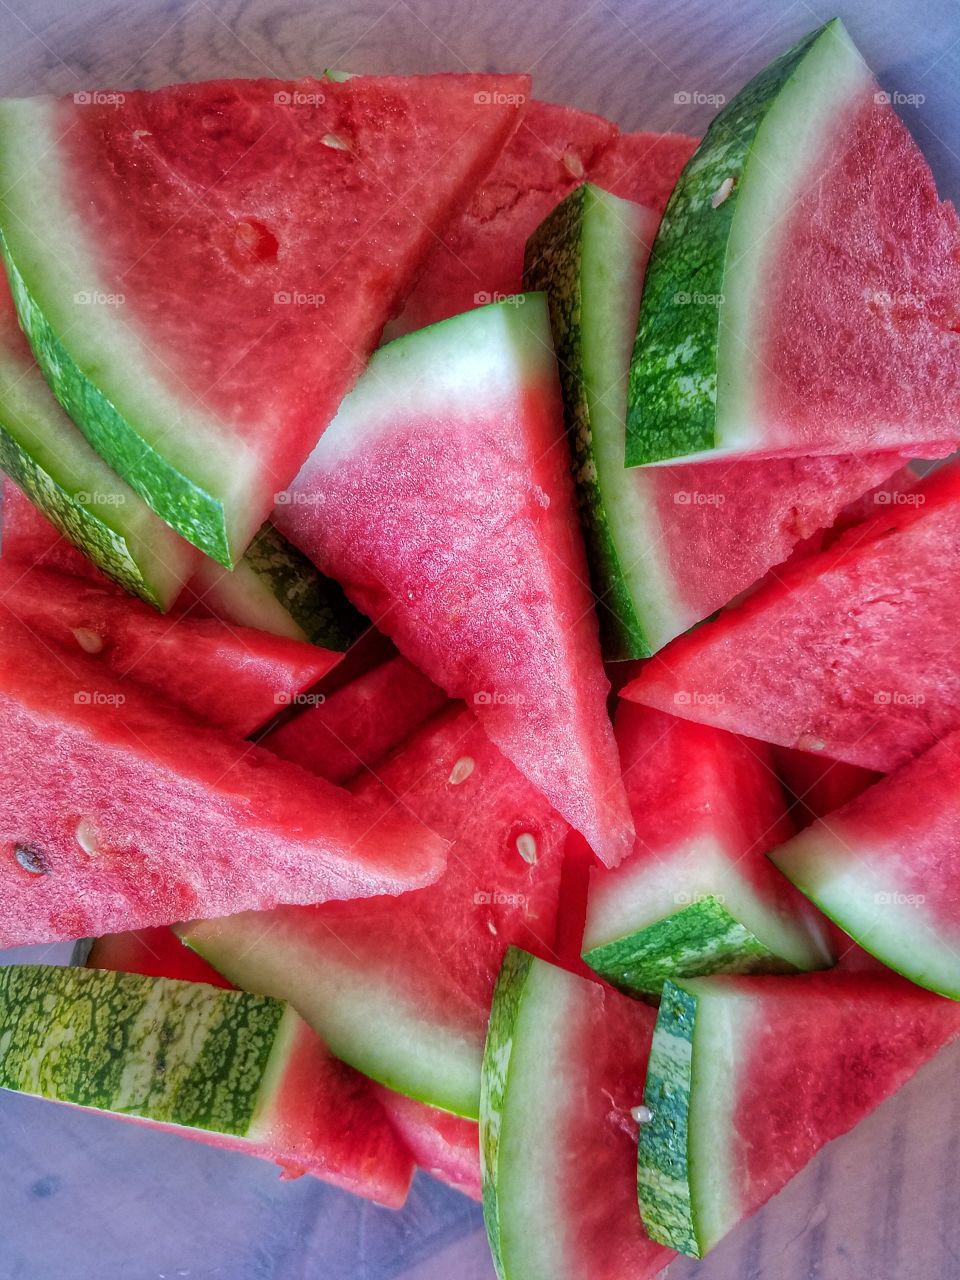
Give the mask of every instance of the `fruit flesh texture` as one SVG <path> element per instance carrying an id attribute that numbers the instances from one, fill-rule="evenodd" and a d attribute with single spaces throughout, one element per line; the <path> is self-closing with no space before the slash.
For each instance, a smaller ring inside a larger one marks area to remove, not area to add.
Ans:
<path id="1" fill-rule="evenodd" d="M 481 1130 L 485 1220 L 497 1270 L 503 1280 L 618 1280 L 626 1275 L 641 1280 L 661 1270 L 673 1255 L 646 1238 L 636 1209 L 636 1145 L 639 1126 L 631 1113 L 641 1096 L 654 1022 L 651 1008 L 511 948 L 498 981 L 485 1056 Z"/>
<path id="2" fill-rule="evenodd" d="M 477 1201 L 481 1200 L 481 1182 L 478 1126 L 475 1121 L 448 1113 L 382 1087 L 378 1087 L 377 1095 L 383 1108 L 413 1154 L 418 1166 L 426 1172 Z"/>
<path id="3" fill-rule="evenodd" d="M 521 307 L 500 304 L 467 313 L 381 348 L 293 485 L 289 502 L 276 509 L 279 527 L 325 571 L 342 582 L 349 597 L 437 684 L 472 707 L 497 745 L 589 841 L 602 862 L 615 864 L 632 843 L 632 828 L 606 708 L 607 684 L 600 661 L 597 625 L 575 510 L 545 300 L 532 294 Z"/>
<path id="4" fill-rule="evenodd" d="M 330 671 L 342 656 L 299 641 L 285 640 L 246 628 L 236 628 L 212 619 L 161 616 L 147 605 L 112 589 L 50 570 L 30 569 L 0 560 L 0 612 L 21 621 L 35 635 L 45 637 L 69 652 L 80 649 L 94 656 L 111 678 L 123 683 L 131 680 L 203 720 L 244 737 L 275 717 L 277 712 Z"/>
<path id="5" fill-rule="evenodd" d="M 22 321 L 59 397 L 91 442 L 161 515 L 214 558 L 232 568 L 330 418 L 435 241 L 513 132 L 527 96 L 527 77 L 467 76 L 360 78 L 347 83 L 239 79 L 124 93 L 122 102 L 38 99 L 5 103 L 1 115 L 9 181 L 26 174 L 34 202 L 42 191 L 44 216 L 22 225 L 13 183 L 2 227 L 7 264 Z M 92 307 L 78 328 L 75 293 L 122 300 L 122 305 Z M 57 277 L 43 263 L 52 240 L 61 247 Z M 226 449 L 232 461 L 227 474 L 220 463 Z M 96 383 L 82 371 L 97 368 Z"/>
<path id="6" fill-rule="evenodd" d="M 698 145 L 698 139 L 680 134 L 660 134 L 641 131 L 618 135 L 589 169 L 588 180 L 614 195 L 648 207 L 662 214 L 679 176 Z"/>
<path id="7" fill-rule="evenodd" d="M 471 1119 L 478 1115 L 480 1063 L 491 995 L 506 946 L 513 943 L 551 955 L 567 826 L 497 750 L 468 711 L 454 707 L 423 727 L 405 747 L 353 785 L 359 796 L 378 806 L 400 803 L 433 830 L 452 840 L 446 874 L 429 890 L 403 896 L 384 909 L 371 900 L 342 911 L 331 907 L 248 915 L 186 926 L 181 932 L 189 944 L 237 985 L 289 998 L 338 1056 L 391 1088 Z"/>
<path id="8" fill-rule="evenodd" d="M 796 801 L 792 811 L 798 826 L 804 826 L 818 818 L 822 818 L 845 805 L 878 780 L 883 775 L 859 767 L 825 759 L 814 754 L 786 748 L 775 748 L 774 753 L 776 767 L 783 782 Z"/>
<path id="9" fill-rule="evenodd" d="M 16 623 L 0 622 L 0 697 L 5 769 L 0 774 L 0 828 L 4 889 L 0 904 L 0 944 L 8 946 L 86 936 L 291 901 L 400 892 L 432 882 L 444 868 L 445 844 L 408 816 L 372 815 L 367 804 L 247 743 L 160 703 L 132 684 L 116 685 L 91 658 L 72 654 L 69 667 Z"/>
<path id="10" fill-rule="evenodd" d="M 953 463 L 929 476 L 915 491 L 913 504 L 885 507 L 882 514 L 850 530 L 824 552 L 801 561 L 740 605 L 674 642 L 646 665 L 639 677 L 624 689 L 623 696 L 688 718 L 885 773 L 899 765 L 960 723 L 960 684 L 950 658 L 960 623 L 956 568 L 960 544 L 956 515 L 960 507 L 960 467 Z"/>
<path id="11" fill-rule="evenodd" d="M 410 1156 L 381 1113 L 371 1086 L 347 1066 L 337 1061 L 305 1023 L 296 1028 L 290 1053 L 266 1116 L 262 1116 L 255 1142 L 233 1143 L 216 1135 L 191 1131 L 184 1135 L 277 1162 L 287 1178 L 309 1174 L 390 1207 L 402 1208 L 414 1170 Z M 85 966 L 227 987 L 231 985 L 178 939 L 167 927 L 103 937 L 94 941 Z"/>

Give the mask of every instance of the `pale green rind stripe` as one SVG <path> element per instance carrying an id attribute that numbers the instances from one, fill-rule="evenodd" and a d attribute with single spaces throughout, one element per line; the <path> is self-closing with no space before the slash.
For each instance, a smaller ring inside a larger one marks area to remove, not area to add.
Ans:
<path id="1" fill-rule="evenodd" d="M 96 970 L 29 965 L 0 968 L 0 1087 L 84 1107 L 241 1137 L 251 1129 L 286 1008 L 276 1001 L 198 984 Z"/>
<path id="2" fill-rule="evenodd" d="M 639 930 L 585 951 L 582 958 L 595 972 L 628 994 L 659 994 L 667 980 L 674 978 L 705 976 L 717 973 L 793 973 L 797 968 L 768 948 L 715 897 L 706 895 L 675 913 Z"/>
<path id="3" fill-rule="evenodd" d="M 507 1280 L 503 1256 L 500 1208 L 498 1194 L 498 1164 L 500 1156 L 501 1125 L 508 1086 L 513 1039 L 528 978 L 534 963 L 533 956 L 512 946 L 506 953 L 495 990 L 482 1066 L 480 1109 L 480 1145 L 484 1220 L 495 1267 L 501 1280 Z"/>
<path id="4" fill-rule="evenodd" d="M 652 1239 L 687 1255 L 700 1258 L 702 1250 L 697 1235 L 690 1180 L 689 1121 L 692 1093 L 693 1046 L 698 998 L 669 982 L 665 984 L 653 1040 L 643 1100 L 653 1119 L 641 1126 L 638 1161 L 638 1196 L 644 1224 Z"/>
<path id="5" fill-rule="evenodd" d="M 630 377 L 626 461 L 631 466 L 711 451 L 716 446 L 719 336 L 727 252 L 742 184 L 738 181 L 721 200 L 729 178 L 741 178 L 760 128 L 780 92 L 822 36 L 832 37 L 835 22 L 807 35 L 767 67 L 719 113 L 684 170 L 666 208 L 648 266 Z"/>

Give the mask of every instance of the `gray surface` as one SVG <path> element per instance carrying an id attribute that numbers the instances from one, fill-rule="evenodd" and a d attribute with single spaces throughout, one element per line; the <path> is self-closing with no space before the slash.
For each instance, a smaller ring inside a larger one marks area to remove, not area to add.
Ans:
<path id="1" fill-rule="evenodd" d="M 676 93 L 730 94 L 771 55 L 835 11 L 801 2 L 709 4 L 695 0 L 562 0 L 522 5 L 515 0 L 436 0 L 301 4 L 272 0 L 158 0 L 124 5 L 88 0 L 0 0 L 0 92 L 10 94 L 148 85 L 213 75 L 304 74 L 331 65 L 366 71 L 531 69 L 539 95 L 608 114 L 626 127 L 702 129 L 712 109 L 675 103 Z M 422 1177 L 404 1214 L 390 1214 L 308 1180 L 283 1184 L 270 1166 L 122 1124 L 4 1095 L 0 1105 L 0 1280 L 201 1280 L 492 1280 L 478 1208 Z M 943 1280 L 960 1276 L 960 1194 L 956 1174 L 960 1118 L 955 1078 L 960 1067 L 960 1047 L 941 1055 L 903 1092 L 819 1158 L 757 1217 L 732 1235 L 703 1265 L 679 1260 L 667 1274 L 675 1280 Z M 960 195 L 960 5 L 953 0 L 845 4 L 839 9 L 888 88 L 925 96 L 922 105 L 902 109 L 934 165 L 945 195 Z"/>

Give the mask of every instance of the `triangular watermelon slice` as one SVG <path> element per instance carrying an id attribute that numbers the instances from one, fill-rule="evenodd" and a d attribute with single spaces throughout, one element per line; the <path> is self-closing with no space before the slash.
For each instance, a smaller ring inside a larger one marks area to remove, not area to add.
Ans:
<path id="1" fill-rule="evenodd" d="M 926 457 L 948 454 L 960 437 L 960 226 L 953 205 L 940 202 L 929 166 L 838 19 L 805 37 L 753 79 L 719 114 L 681 176 L 667 207 L 648 267 L 631 374 L 626 458 L 629 465 L 714 455 L 762 456 L 853 453 L 889 449 Z"/>
<path id="2" fill-rule="evenodd" d="M 700 1258 L 740 1221 L 761 1207 L 828 1142 L 849 1130 L 903 1084 L 960 1031 L 960 1007 L 894 978 L 856 973 L 831 973 L 781 977 L 717 977 L 681 980 L 665 987 L 652 1047 L 644 1100 L 650 1119 L 640 1127 L 639 1196 L 645 1225 L 655 1240 Z"/>
<path id="3" fill-rule="evenodd" d="M 613 866 L 632 846 L 633 831 L 606 705 L 607 683 L 600 660 L 597 625 L 574 503 L 556 368 L 545 298 L 533 294 L 517 302 L 479 308 L 382 347 L 276 511 L 278 525 L 396 643 L 401 652 L 452 696 L 464 698 L 483 722 L 492 740 L 589 842 L 602 861 Z"/>
<path id="4" fill-rule="evenodd" d="M 448 221 L 462 206 L 516 128 L 530 85 L 524 76 L 442 75 L 410 78 L 364 77 L 338 84 L 326 81 L 230 80 L 135 91 L 5 101 L 0 107 L 0 235 L 18 311 L 39 363 L 62 403 L 103 457 L 181 534 L 229 568 L 236 562 L 333 415 Z"/>
<path id="5" fill-rule="evenodd" d="M 639 1109 L 655 1018 L 652 1008 L 511 947 L 505 958 L 497 984 L 484 1056 L 481 1127 L 484 1215 L 489 1240 L 500 1280 L 647 1280 L 666 1266 L 673 1256 L 646 1236 L 636 1208 L 636 1151 Z"/>
<path id="6" fill-rule="evenodd" d="M 842 507 L 903 465 L 898 454 L 763 460 L 625 469 L 623 464 L 628 371 L 648 252 L 657 228 L 658 212 L 584 184 L 562 202 L 528 241 L 524 278 L 527 288 L 547 290 L 562 379 L 568 435 L 576 458 L 576 478 L 606 656 L 615 660 L 646 656 L 721 607 L 789 557 L 799 542 L 832 523 Z M 645 169 L 641 166 L 634 185 L 643 190 Z"/>
<path id="7" fill-rule="evenodd" d="M 388 326 L 387 335 L 391 339 L 481 305 L 513 296 L 522 291 L 523 256 L 525 241 L 546 214 L 598 163 L 617 134 L 617 126 L 600 117 L 534 99 L 529 104 L 519 127 L 488 174 L 482 180 L 466 208 L 451 223 L 433 253 L 399 317 Z"/>
<path id="8" fill-rule="evenodd" d="M 491 995 L 505 950 L 512 942 L 551 956 L 567 826 L 490 741 L 472 714 L 455 706 L 425 725 L 400 751 L 356 783 L 357 795 L 376 805 L 403 808 L 452 843 L 446 874 L 432 888 L 390 901 L 257 913 L 180 926 L 181 937 L 239 987 L 288 998 L 340 1058 L 387 1086 L 473 1120 L 479 1114 L 480 1068 Z"/>
<path id="9" fill-rule="evenodd" d="M 71 667 L 70 651 L 88 653 L 112 681 L 139 684 L 204 721 L 245 737 L 256 731 L 336 666 L 344 655 L 251 629 L 232 626 L 211 618 L 159 616 L 149 605 L 106 586 L 44 568 L 27 569 L 6 559 L 0 560 L 0 615 L 13 617 L 37 636 L 68 652 L 59 659 Z"/>
<path id="10" fill-rule="evenodd" d="M 953 464 L 930 475 L 904 502 L 877 508 L 883 513 L 844 533 L 834 545 L 791 566 L 742 603 L 673 643 L 646 663 L 639 676 L 622 690 L 623 697 L 690 719 L 881 772 L 889 772 L 960 724 L 960 684 L 955 649 L 960 628 L 960 465 Z"/>
<path id="11" fill-rule="evenodd" d="M 0 621 L 0 947 L 88 936 L 290 902 L 399 893 L 434 882 L 445 864 L 446 844 L 408 814 L 379 810 L 265 751 L 157 701 L 130 681 L 118 685 L 100 663 L 78 651 L 64 659 L 53 644 L 37 639 L 17 623 Z"/>
<path id="12" fill-rule="evenodd" d="M 313 1031 L 302 1021 L 295 1026 L 289 1051 L 269 1086 L 271 1096 L 255 1138 L 235 1139 L 214 1132 L 159 1124 L 155 1126 L 222 1148 L 241 1151 L 277 1163 L 288 1179 L 308 1174 L 390 1207 L 401 1208 L 406 1198 L 414 1169 L 411 1154 L 395 1131 L 399 1128 L 379 1105 L 375 1087 L 331 1055 Z M 107 935 L 94 941 L 84 961 L 87 968 L 143 975 L 229 988 L 229 984 L 167 928 L 153 928 L 131 933 Z"/>

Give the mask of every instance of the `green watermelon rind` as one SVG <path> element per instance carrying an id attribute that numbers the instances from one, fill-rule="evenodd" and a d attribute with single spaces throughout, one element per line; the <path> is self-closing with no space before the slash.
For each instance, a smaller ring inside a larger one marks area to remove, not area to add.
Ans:
<path id="1" fill-rule="evenodd" d="M 560 203 L 527 241 L 523 287 L 547 292 L 560 372 L 567 430 L 573 453 L 579 508 L 588 550 L 605 658 L 615 661 L 650 656 L 657 646 L 651 635 L 661 630 L 660 615 L 671 614 L 672 581 L 649 557 L 659 541 L 656 529 L 649 527 L 637 476 L 625 473 L 622 465 L 627 366 L 616 368 L 620 344 L 628 352 L 636 321 L 641 269 L 637 247 L 656 230 L 656 213 L 585 183 Z"/>
<path id="2" fill-rule="evenodd" d="M 791 184 L 805 179 L 804 157 L 817 155 L 857 90 L 871 83 L 870 74 L 838 19 L 798 41 L 749 83 L 718 115 L 680 177 L 663 217 L 647 271 L 629 384 L 626 466 L 715 455 L 720 451 L 744 452 L 763 430 L 753 419 L 753 354 L 746 337 L 763 283 L 759 260 L 768 230 L 792 199 Z"/>
<path id="3" fill-rule="evenodd" d="M 829 827 L 816 824 L 768 854 L 772 862 L 816 907 L 864 950 L 913 983 L 952 1000 L 960 1000 L 960 969 L 954 937 L 944 938 L 936 920 L 925 917 L 923 902 L 911 901 L 908 894 L 900 901 L 896 892 L 896 871 L 889 867 L 882 875 L 870 861 L 868 849 L 858 854 L 858 839 L 845 830 L 841 818 L 831 816 Z M 846 870 L 831 865 L 833 856 Z"/>
<path id="4" fill-rule="evenodd" d="M 108 971 L 36 965 L 0 967 L 0 1088 L 116 1114 L 238 1137 L 254 1134 L 259 1111 L 279 1068 L 277 1058 L 287 1051 L 292 1013 L 280 1002 L 194 983 L 170 981 Z"/>
<path id="5" fill-rule="evenodd" d="M 649 926 L 584 951 L 582 958 L 596 973 L 627 994 L 642 995 L 660 995 L 665 982 L 673 978 L 706 976 L 718 973 L 753 974 L 797 973 L 798 968 L 762 942 L 715 897 L 707 895 Z"/>

